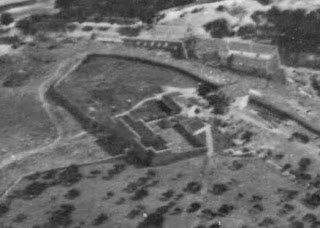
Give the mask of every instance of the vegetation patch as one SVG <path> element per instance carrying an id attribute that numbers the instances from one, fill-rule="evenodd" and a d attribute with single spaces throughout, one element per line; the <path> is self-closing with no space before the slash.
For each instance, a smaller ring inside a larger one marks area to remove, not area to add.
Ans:
<path id="1" fill-rule="evenodd" d="M 121 36 L 134 37 L 139 36 L 140 33 L 142 29 L 142 27 L 134 27 L 127 26 L 123 27 L 119 27 L 117 31 Z"/>
<path id="2" fill-rule="evenodd" d="M 12 88 L 15 87 L 19 87 L 23 86 L 27 84 L 30 78 L 30 77 L 29 73 L 22 71 L 18 71 L 20 72 L 16 72 L 9 75 L 5 78 L 2 84 L 4 87 L 8 87 Z"/>

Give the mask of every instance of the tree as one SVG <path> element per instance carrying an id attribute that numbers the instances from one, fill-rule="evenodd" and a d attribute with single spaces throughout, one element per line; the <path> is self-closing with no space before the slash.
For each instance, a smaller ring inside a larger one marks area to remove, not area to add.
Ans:
<path id="1" fill-rule="evenodd" d="M 1 24 L 5 25 L 9 25 L 10 24 L 14 21 L 11 14 L 9 13 L 3 13 L 0 18 Z"/>
<path id="2" fill-rule="evenodd" d="M 30 34 L 34 34 L 35 31 L 30 20 L 28 18 L 24 18 L 24 19 L 19 20 L 16 25 L 16 28 L 20 29 L 23 33 L 27 35 Z"/>

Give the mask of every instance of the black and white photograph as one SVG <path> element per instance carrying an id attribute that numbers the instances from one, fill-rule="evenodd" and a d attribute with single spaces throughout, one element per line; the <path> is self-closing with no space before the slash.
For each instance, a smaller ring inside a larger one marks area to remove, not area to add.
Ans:
<path id="1" fill-rule="evenodd" d="M 0 0 L 0 228 L 320 228 L 320 0 Z"/>

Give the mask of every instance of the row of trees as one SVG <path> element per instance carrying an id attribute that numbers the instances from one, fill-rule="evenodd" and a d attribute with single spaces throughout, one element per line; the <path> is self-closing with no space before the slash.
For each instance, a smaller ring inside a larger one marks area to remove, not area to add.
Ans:
<path id="1" fill-rule="evenodd" d="M 114 16 L 123 17 L 138 18 L 147 23 L 151 23 L 156 14 L 161 10 L 173 7 L 189 4 L 194 2 L 194 0 L 76 0 L 56 0 L 55 6 L 61 10 L 61 14 L 65 17 L 71 17 L 74 19 L 84 20 L 82 19 L 92 16 L 103 17 L 108 16 L 106 17 Z"/>

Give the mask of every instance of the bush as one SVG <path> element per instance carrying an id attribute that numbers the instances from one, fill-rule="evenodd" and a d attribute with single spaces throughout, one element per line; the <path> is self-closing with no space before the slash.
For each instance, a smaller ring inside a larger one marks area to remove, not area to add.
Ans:
<path id="1" fill-rule="evenodd" d="M 0 17 L 1 24 L 5 25 L 9 25 L 10 24 L 14 21 L 11 14 L 9 13 L 2 13 Z"/>
<path id="2" fill-rule="evenodd" d="M 25 34 L 27 35 L 34 34 L 35 34 L 36 31 L 35 30 L 33 26 L 32 27 L 32 22 L 27 18 L 26 18 L 19 20 L 16 24 L 16 28 L 20 30 Z"/>
<path id="3" fill-rule="evenodd" d="M 201 190 L 201 184 L 197 182 L 189 182 L 185 188 L 182 190 L 185 192 L 195 194 Z"/>
<path id="4" fill-rule="evenodd" d="M 8 77 L 7 77 L 4 79 L 3 84 L 4 87 L 8 87 L 12 88 L 13 87 L 20 87 L 25 85 L 28 81 L 30 77 L 30 76 L 27 72 L 21 71 L 10 74 Z"/>
<path id="5" fill-rule="evenodd" d="M 63 170 L 58 176 L 57 184 L 61 184 L 65 186 L 71 186 L 75 184 L 81 180 L 82 179 L 82 175 L 79 171 L 79 167 L 75 165 L 71 165 Z"/>
<path id="6" fill-rule="evenodd" d="M 108 216 L 106 214 L 102 213 L 97 217 L 95 218 L 92 224 L 96 226 L 104 224 L 108 219 Z"/>
<path id="7" fill-rule="evenodd" d="M 234 206 L 233 205 L 223 204 L 218 210 L 218 211 L 221 216 L 225 216 L 232 212 L 234 210 Z"/>
<path id="8" fill-rule="evenodd" d="M 22 192 L 22 194 L 23 198 L 28 199 L 32 199 L 42 194 L 42 193 L 50 186 L 46 183 L 36 181 L 34 182 L 33 182 L 27 186 L 25 188 Z"/>
<path id="9" fill-rule="evenodd" d="M 190 204 L 187 210 L 188 213 L 192 213 L 197 211 L 201 208 L 201 204 L 198 202 L 194 202 Z"/>
<path id="10" fill-rule="evenodd" d="M 304 222 L 310 223 L 312 224 L 317 222 L 317 216 L 313 214 L 309 213 L 305 215 L 304 215 L 302 219 Z"/>
<path id="11" fill-rule="evenodd" d="M 0 218 L 4 215 L 9 212 L 9 207 L 6 205 L 2 203 L 0 203 Z"/>
<path id="12" fill-rule="evenodd" d="M 260 227 L 273 227 L 273 226 L 275 223 L 274 219 L 270 217 L 267 217 L 263 219 L 258 225 Z"/>
<path id="13" fill-rule="evenodd" d="M 134 194 L 131 198 L 133 200 L 141 200 L 149 195 L 149 194 L 148 190 L 144 188 L 139 188 L 141 189 L 136 190 Z"/>
<path id="14" fill-rule="evenodd" d="M 171 190 L 165 191 L 167 192 L 162 193 L 162 195 L 160 199 L 162 201 L 166 201 L 173 197 L 173 196 L 175 192 L 176 191 L 169 189 Z"/>
<path id="15" fill-rule="evenodd" d="M 60 206 L 60 208 L 52 213 L 49 219 L 49 222 L 50 226 L 48 227 L 66 227 L 72 224 L 71 214 L 75 209 L 73 205 L 69 204 L 64 204 Z"/>
<path id="16" fill-rule="evenodd" d="M 225 193 L 227 190 L 228 192 L 228 187 L 224 184 L 214 184 L 212 188 L 211 193 L 214 195 L 221 195 Z"/>
<path id="17" fill-rule="evenodd" d="M 221 38 L 233 36 L 235 34 L 229 28 L 228 22 L 224 19 L 218 19 L 211 22 L 206 23 L 203 27 L 204 27 L 205 31 L 209 32 L 212 38 Z"/>
<path id="18" fill-rule="evenodd" d="M 159 213 L 151 213 L 153 214 L 149 214 L 143 221 L 138 224 L 137 228 L 161 228 L 163 227 L 164 219 L 163 215 Z"/>
<path id="19" fill-rule="evenodd" d="M 82 29 L 82 31 L 87 32 L 94 30 L 93 29 L 93 27 L 91 26 L 84 26 Z"/>
<path id="20" fill-rule="evenodd" d="M 301 158 L 298 164 L 299 166 L 299 170 L 302 172 L 306 171 L 310 165 L 311 163 L 311 159 L 309 158 L 304 158 L 306 157 L 302 158 Z"/>
<path id="21" fill-rule="evenodd" d="M 314 209 L 320 206 L 320 190 L 318 190 L 311 194 L 309 193 L 307 193 L 305 198 L 303 200 L 304 205 L 309 208 L 312 209 Z"/>
<path id="22" fill-rule="evenodd" d="M 142 29 L 142 27 L 133 27 L 125 26 L 127 27 L 122 27 L 118 28 L 117 32 L 122 36 L 133 37 L 135 37 L 139 35 Z"/>
<path id="23" fill-rule="evenodd" d="M 304 228 L 304 226 L 303 222 L 299 221 L 292 221 L 289 226 L 289 228 Z"/>
<path id="24" fill-rule="evenodd" d="M 64 198 L 71 200 L 72 200 L 80 196 L 80 191 L 77 189 L 70 189 L 64 196 Z"/>

